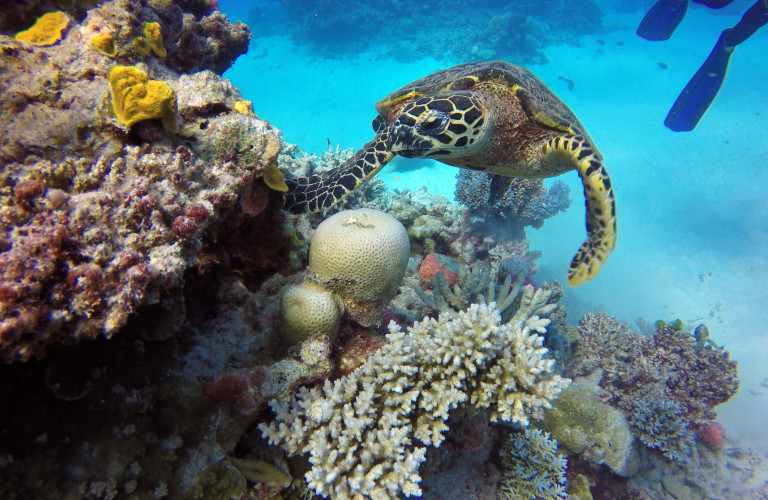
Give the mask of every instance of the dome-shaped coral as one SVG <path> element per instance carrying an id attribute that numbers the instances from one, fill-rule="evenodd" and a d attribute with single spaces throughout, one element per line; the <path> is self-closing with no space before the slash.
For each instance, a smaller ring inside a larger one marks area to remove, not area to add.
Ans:
<path id="1" fill-rule="evenodd" d="M 309 267 L 314 273 L 314 278 L 322 285 L 338 294 L 343 299 L 351 317 L 364 326 L 379 325 L 384 309 L 401 284 L 407 266 L 410 250 L 410 244 L 406 230 L 398 220 L 386 213 L 370 209 L 359 209 L 339 212 L 319 224 L 311 243 L 309 254 Z"/>
<path id="2" fill-rule="evenodd" d="M 319 333 L 334 339 L 338 331 L 340 318 L 343 312 L 343 303 L 337 296 L 315 283 L 309 282 L 304 282 L 297 285 L 288 285 L 283 289 L 280 299 L 280 319 L 281 341 L 288 345 L 295 345 L 305 340 L 313 334 Z"/>

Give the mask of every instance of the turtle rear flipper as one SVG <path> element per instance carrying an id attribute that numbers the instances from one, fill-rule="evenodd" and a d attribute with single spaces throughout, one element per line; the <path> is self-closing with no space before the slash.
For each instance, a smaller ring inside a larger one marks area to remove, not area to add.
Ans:
<path id="1" fill-rule="evenodd" d="M 366 181 L 376 175 L 394 156 L 389 147 L 389 130 L 385 129 L 378 134 L 375 139 L 369 142 L 351 158 L 341 166 L 326 172 L 322 175 L 308 178 L 286 179 L 288 190 L 284 196 L 284 209 L 294 213 L 315 212 L 328 209 L 340 201 Z"/>
<path id="2" fill-rule="evenodd" d="M 544 162 L 552 161 L 561 162 L 568 159 L 575 165 L 583 184 L 586 203 L 586 223 L 588 236 L 581 246 L 570 264 L 567 280 L 570 285 L 578 286 L 595 277 L 614 248 L 616 239 L 616 218 L 615 199 L 610 179 L 599 156 L 581 135 L 567 135 L 550 139 L 545 146 Z"/>

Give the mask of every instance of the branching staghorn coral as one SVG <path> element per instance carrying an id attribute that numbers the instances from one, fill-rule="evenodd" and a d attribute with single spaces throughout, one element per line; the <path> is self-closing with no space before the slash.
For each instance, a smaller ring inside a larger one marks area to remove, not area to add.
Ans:
<path id="1" fill-rule="evenodd" d="M 645 445 L 652 449 L 657 449 L 669 460 L 685 464 L 687 456 L 694 445 L 694 436 L 682 414 L 682 409 L 679 403 L 650 393 L 648 398 L 639 398 L 632 400 L 629 421 L 632 430 Z"/>
<path id="2" fill-rule="evenodd" d="M 537 429 L 526 429 L 521 433 L 513 433 L 501 451 L 501 460 L 506 470 L 500 488 L 501 493 L 505 499 L 513 500 L 538 499 L 547 500 L 555 500 L 567 497 L 565 488 L 567 463 L 564 457 L 558 453 L 557 441 L 548 434 Z"/>
<path id="3" fill-rule="evenodd" d="M 531 417 L 540 418 L 543 410 L 551 407 L 551 402 L 570 381 L 556 375 L 550 376 L 554 361 L 544 357 L 547 351 L 540 335 L 550 321 L 539 317 L 549 313 L 556 305 L 547 303 L 553 292 L 525 287 L 515 322 L 502 324 L 500 315 L 493 305 L 473 305 L 463 312 L 446 311 L 437 320 L 429 318 L 415 324 L 405 332 L 392 322 L 387 343 L 349 375 L 332 382 L 327 380 L 322 389 L 301 389 L 290 403 L 270 402 L 277 416 L 274 422 L 258 426 L 270 444 L 279 444 L 290 454 L 309 453 L 312 468 L 305 476 L 309 488 L 319 495 L 338 499 L 357 498 L 392 498 L 421 495 L 419 467 L 425 458 L 426 446 L 439 447 L 448 428 L 446 422 L 452 410 L 467 404 L 489 411 L 491 421 L 501 420 L 527 426 Z"/>
<path id="4" fill-rule="evenodd" d="M 492 276 L 490 264 L 478 261 L 471 266 L 460 266 L 458 270 L 458 282 L 452 288 L 442 272 L 438 272 L 431 280 L 433 293 L 430 294 L 420 287 L 415 287 L 414 291 L 429 308 L 441 313 L 451 310 L 456 311 L 464 310 L 473 303 L 482 304 L 495 303 L 496 309 L 500 311 L 503 323 L 509 322 L 517 311 L 520 303 L 520 294 L 525 284 L 525 277 L 522 273 L 515 276 L 508 274 L 502 283 L 498 283 L 498 275 Z"/>

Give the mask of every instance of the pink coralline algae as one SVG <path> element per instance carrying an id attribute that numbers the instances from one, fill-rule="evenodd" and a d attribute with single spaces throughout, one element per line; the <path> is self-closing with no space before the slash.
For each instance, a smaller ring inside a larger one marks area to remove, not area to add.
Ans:
<path id="1" fill-rule="evenodd" d="M 712 422 L 707 424 L 706 424 L 697 429 L 696 434 L 702 442 L 714 450 L 719 450 L 723 447 L 726 435 L 725 428 L 718 422 Z"/>
<path id="2" fill-rule="evenodd" d="M 429 286 L 431 279 L 435 277 L 437 273 L 442 272 L 451 287 L 458 283 L 458 276 L 457 271 L 460 264 L 450 257 L 440 254 L 434 253 L 430 253 L 423 260 L 419 268 L 419 275 L 422 285 Z"/>

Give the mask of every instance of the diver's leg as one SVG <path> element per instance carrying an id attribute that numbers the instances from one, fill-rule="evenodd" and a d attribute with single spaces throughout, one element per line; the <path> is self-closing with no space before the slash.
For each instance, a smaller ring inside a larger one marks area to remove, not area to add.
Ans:
<path id="1" fill-rule="evenodd" d="M 758 0 L 744 15 L 737 25 L 723 31 L 715 46 L 705 62 L 689 82 L 675 102 L 665 120 L 665 125 L 673 131 L 690 131 L 694 129 L 715 98 L 721 86 L 726 74 L 731 54 L 736 46 L 746 40 L 760 28 L 768 22 L 768 0 Z"/>

